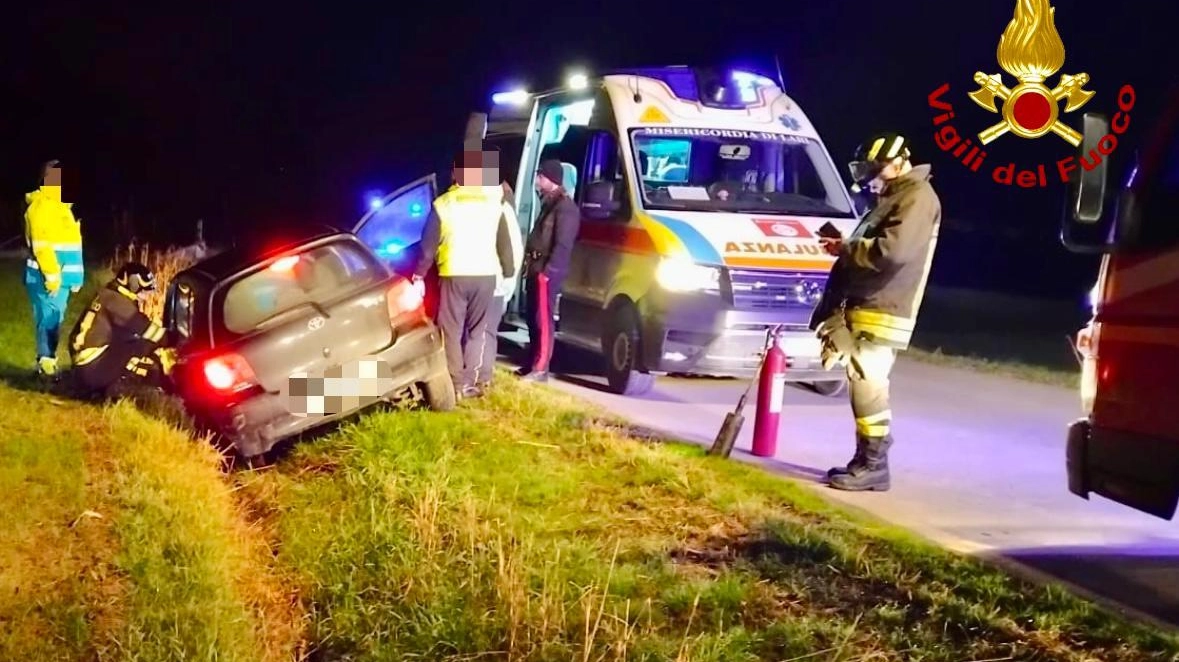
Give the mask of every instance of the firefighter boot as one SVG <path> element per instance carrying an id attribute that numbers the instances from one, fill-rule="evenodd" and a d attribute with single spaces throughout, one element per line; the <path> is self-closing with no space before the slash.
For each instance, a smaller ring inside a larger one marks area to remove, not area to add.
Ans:
<path id="1" fill-rule="evenodd" d="M 828 480 L 837 475 L 847 474 L 851 469 L 864 466 L 867 443 L 867 440 L 863 435 L 856 434 L 856 449 L 853 457 L 847 465 L 834 467 L 830 468 L 827 473 Z"/>
<path id="2" fill-rule="evenodd" d="M 847 491 L 886 491 L 890 489 L 890 478 L 887 454 L 893 441 L 891 435 L 881 438 L 870 438 L 866 440 L 863 465 L 850 467 L 847 473 L 833 476 L 829 481 L 829 486 L 835 489 Z"/>

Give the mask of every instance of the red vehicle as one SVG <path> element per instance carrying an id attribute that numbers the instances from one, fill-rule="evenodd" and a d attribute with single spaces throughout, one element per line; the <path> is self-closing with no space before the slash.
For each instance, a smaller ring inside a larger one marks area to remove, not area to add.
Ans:
<path id="1" fill-rule="evenodd" d="M 1143 139 L 1142 148 L 1124 168 L 1123 185 L 1107 193 L 1108 159 L 1091 171 L 1077 170 L 1072 178 L 1071 207 L 1062 224 L 1062 242 L 1072 251 L 1103 254 L 1098 280 L 1092 292 L 1093 317 L 1076 339 L 1082 362 L 1081 397 L 1084 417 L 1069 425 L 1067 447 L 1068 489 L 1087 500 L 1091 492 L 1162 519 L 1173 520 L 1179 500 L 1179 96 L 1172 95 L 1163 117 Z M 1112 121 L 1086 114 L 1080 154 L 1088 156 L 1112 127 L 1124 127 L 1126 118 L 1115 115 Z M 1124 158 L 1135 153 L 1125 144 L 1114 155 Z"/>

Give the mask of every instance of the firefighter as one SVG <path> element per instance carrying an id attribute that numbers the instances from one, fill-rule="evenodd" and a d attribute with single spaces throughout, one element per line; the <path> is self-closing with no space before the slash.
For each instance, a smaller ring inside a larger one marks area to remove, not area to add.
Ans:
<path id="1" fill-rule="evenodd" d="M 837 258 L 822 301 L 815 311 L 810 326 L 822 341 L 824 366 L 844 365 L 847 371 L 856 430 L 856 451 L 846 467 L 835 467 L 827 472 L 831 488 L 853 491 L 886 491 L 890 486 L 888 451 L 892 444 L 889 377 L 897 352 L 908 348 L 924 292 L 935 249 L 941 217 L 940 200 L 930 184 L 930 165 L 912 165 L 909 141 L 894 132 L 874 135 L 858 148 L 850 168 L 855 184 L 864 189 L 878 183 L 880 191 L 873 207 L 848 238 L 820 239 L 826 251 Z"/>
<path id="2" fill-rule="evenodd" d="M 118 270 L 113 280 L 100 290 L 73 329 L 70 339 L 70 354 L 80 384 L 89 391 L 111 399 L 143 389 L 163 389 L 175 359 L 173 351 L 164 345 L 165 331 L 140 310 L 140 300 L 155 289 L 155 275 L 144 265 L 132 262 L 124 265 Z"/>
<path id="3" fill-rule="evenodd" d="M 535 181 L 543 202 L 538 218 L 526 241 L 524 270 L 528 278 L 526 286 L 530 362 L 518 372 L 525 380 L 541 382 L 547 381 L 555 339 L 557 305 L 562 286 L 569 269 L 571 253 L 580 226 L 580 211 L 563 187 L 564 171 L 560 160 L 546 158 L 539 166 Z"/>
<path id="4" fill-rule="evenodd" d="M 475 383 L 485 356 L 488 325 L 498 277 L 510 278 L 514 270 L 505 190 L 497 183 L 484 184 L 498 180 L 498 165 L 491 153 L 469 147 L 455 157 L 453 176 L 457 184 L 435 199 L 423 231 L 421 257 L 415 270 L 414 280 L 419 283 L 432 266 L 437 262 L 440 294 L 437 321 L 442 332 L 449 372 L 459 398 L 477 397 L 483 394 Z"/>
<path id="5" fill-rule="evenodd" d="M 28 252 L 24 282 L 31 301 L 35 333 L 36 371 L 40 376 L 55 377 L 58 373 L 57 356 L 60 333 L 71 293 L 77 293 L 85 281 L 80 224 L 73 214 L 72 203 L 63 201 L 61 162 L 54 160 L 46 163 L 41 170 L 41 184 L 37 190 L 26 194 L 25 235 Z"/>

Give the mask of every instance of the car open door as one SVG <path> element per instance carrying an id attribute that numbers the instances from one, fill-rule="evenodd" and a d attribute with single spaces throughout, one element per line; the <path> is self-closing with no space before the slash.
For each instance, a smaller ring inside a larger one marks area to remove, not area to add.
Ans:
<path id="1" fill-rule="evenodd" d="M 425 223 L 434 199 L 437 195 L 437 180 L 435 174 L 429 174 L 399 188 L 381 199 L 380 203 L 363 216 L 353 229 L 354 233 L 383 260 L 399 273 L 408 275 L 414 268 Z"/>

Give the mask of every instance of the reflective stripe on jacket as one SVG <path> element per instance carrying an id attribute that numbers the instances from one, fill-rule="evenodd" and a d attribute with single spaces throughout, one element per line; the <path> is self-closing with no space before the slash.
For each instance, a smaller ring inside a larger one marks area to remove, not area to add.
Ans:
<path id="1" fill-rule="evenodd" d="M 832 286 L 823 297 L 834 296 L 835 301 L 822 303 L 821 309 L 829 310 L 835 302 L 843 302 L 847 322 L 856 336 L 867 336 L 877 343 L 905 350 L 910 344 L 935 252 L 941 217 L 940 200 L 930 184 L 930 165 L 921 165 L 886 184 L 876 205 L 846 241 L 841 254 L 832 270 Z"/>
<path id="2" fill-rule="evenodd" d="M 73 216 L 71 203 L 61 202 L 61 186 L 42 186 L 36 191 L 26 194 L 25 231 L 26 244 L 30 254 L 26 264 L 27 279 L 37 280 L 42 278 L 47 285 L 57 283 L 66 288 L 80 287 L 84 281 L 83 249 L 80 224 Z"/>
<path id="3" fill-rule="evenodd" d="M 504 214 L 503 190 L 498 186 L 459 186 L 447 191 L 434 202 L 439 224 L 437 263 L 439 277 L 463 276 L 494 276 L 503 272 L 496 250 L 498 233 Z"/>
<path id="4" fill-rule="evenodd" d="M 137 297 L 134 293 L 112 281 L 97 294 L 71 332 L 69 347 L 72 362 L 76 366 L 84 366 L 93 362 L 113 344 L 130 342 L 141 339 L 157 345 L 164 340 L 165 330 L 139 310 Z"/>

